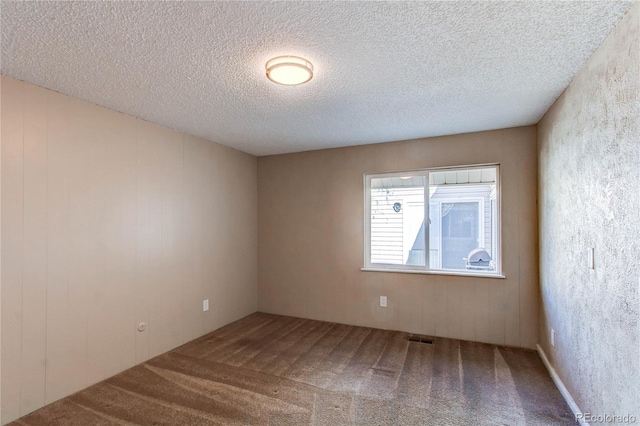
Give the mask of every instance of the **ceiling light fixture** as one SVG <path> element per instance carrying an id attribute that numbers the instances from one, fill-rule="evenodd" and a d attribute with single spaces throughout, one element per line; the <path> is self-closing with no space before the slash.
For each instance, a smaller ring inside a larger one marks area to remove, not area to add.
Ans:
<path id="1" fill-rule="evenodd" d="M 271 59 L 266 64 L 266 77 L 273 82 L 278 84 L 292 86 L 299 85 L 308 82 L 313 76 L 313 66 L 310 62 L 303 58 L 294 56 L 280 56 Z"/>

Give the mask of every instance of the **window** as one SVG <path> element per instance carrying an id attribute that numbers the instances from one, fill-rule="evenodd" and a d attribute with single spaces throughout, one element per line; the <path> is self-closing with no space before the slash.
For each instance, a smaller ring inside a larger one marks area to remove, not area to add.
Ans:
<path id="1" fill-rule="evenodd" d="M 365 269 L 398 270 L 449 273 L 467 275 L 501 275 L 500 257 L 499 182 L 499 165 L 483 165 L 454 168 L 441 168 L 365 175 L 365 239 Z"/>

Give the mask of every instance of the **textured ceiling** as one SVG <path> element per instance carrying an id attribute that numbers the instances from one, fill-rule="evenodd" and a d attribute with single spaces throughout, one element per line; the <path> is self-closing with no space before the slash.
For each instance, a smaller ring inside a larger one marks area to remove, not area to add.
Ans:
<path id="1" fill-rule="evenodd" d="M 536 123 L 634 2 L 605 1 L 583 2 L 125 2 L 2 2 L 2 73 L 256 155 L 265 155 L 511 127 Z M 266 60 L 281 54 L 295 54 L 309 59 L 315 67 L 313 80 L 302 87 L 283 87 L 269 82 L 263 74 Z"/>

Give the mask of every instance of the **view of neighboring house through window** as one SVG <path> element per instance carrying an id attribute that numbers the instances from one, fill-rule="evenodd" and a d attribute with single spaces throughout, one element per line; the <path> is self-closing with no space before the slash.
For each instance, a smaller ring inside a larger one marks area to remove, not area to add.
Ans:
<path id="1" fill-rule="evenodd" d="M 374 268 L 446 271 L 485 274 L 500 274 L 498 165 L 457 168 L 446 168 L 365 175 L 366 208 L 366 233 L 367 237 L 365 266 Z"/>

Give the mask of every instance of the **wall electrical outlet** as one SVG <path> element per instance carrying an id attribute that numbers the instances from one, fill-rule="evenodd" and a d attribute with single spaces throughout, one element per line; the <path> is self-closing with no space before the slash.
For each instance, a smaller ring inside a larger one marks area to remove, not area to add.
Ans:
<path id="1" fill-rule="evenodd" d="M 386 308 L 387 306 L 387 296 L 380 296 L 380 306 Z"/>
<path id="2" fill-rule="evenodd" d="M 210 300 L 206 299 L 204 300 L 203 301 L 203 312 L 205 312 L 209 310 L 209 301 Z"/>
<path id="3" fill-rule="evenodd" d="M 551 328 L 550 333 L 550 342 L 552 347 L 555 347 L 555 330 Z"/>

